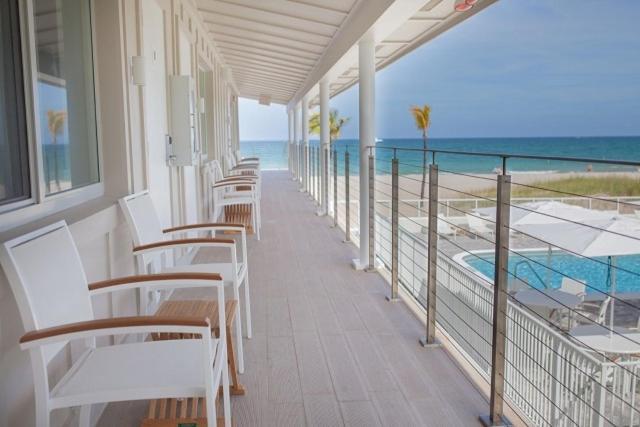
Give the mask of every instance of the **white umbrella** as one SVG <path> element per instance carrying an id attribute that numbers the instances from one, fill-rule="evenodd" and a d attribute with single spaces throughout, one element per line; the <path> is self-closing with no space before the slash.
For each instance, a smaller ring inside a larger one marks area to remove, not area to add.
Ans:
<path id="1" fill-rule="evenodd" d="M 583 221 L 608 219 L 615 215 L 617 211 L 604 211 L 589 209 L 583 207 L 556 201 L 540 201 L 536 202 L 530 202 L 511 206 L 510 211 L 510 227 L 515 228 L 520 225 L 535 224 L 540 224 L 563 223 L 567 220 L 578 221 Z M 475 212 L 479 214 L 495 221 L 496 217 L 496 208 L 491 207 L 475 209 Z"/>
<path id="2" fill-rule="evenodd" d="M 616 292 L 615 261 L 615 256 L 631 255 L 640 253 L 640 221 L 626 217 L 614 216 L 607 219 L 585 221 L 579 224 L 570 222 L 557 223 L 520 225 L 514 228 L 524 233 L 549 244 L 573 253 L 587 257 L 596 257 L 607 256 L 611 257 L 610 280 L 612 295 Z M 614 306 L 614 299 L 611 303 L 610 323 L 613 328 Z"/>

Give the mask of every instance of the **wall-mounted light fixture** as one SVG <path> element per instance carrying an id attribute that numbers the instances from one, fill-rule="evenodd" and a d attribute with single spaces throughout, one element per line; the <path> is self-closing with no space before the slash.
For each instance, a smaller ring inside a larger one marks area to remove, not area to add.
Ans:
<path id="1" fill-rule="evenodd" d="M 133 85 L 140 86 L 144 86 L 146 83 L 146 69 L 145 58 L 142 56 L 132 56 L 131 59 L 131 81 Z"/>
<path id="2" fill-rule="evenodd" d="M 269 106 L 271 102 L 271 97 L 268 95 L 260 95 L 259 98 L 259 104 Z"/>
<path id="3" fill-rule="evenodd" d="M 477 1 L 478 0 L 456 0 L 454 6 L 454 10 L 458 12 L 464 12 L 470 10 Z"/>

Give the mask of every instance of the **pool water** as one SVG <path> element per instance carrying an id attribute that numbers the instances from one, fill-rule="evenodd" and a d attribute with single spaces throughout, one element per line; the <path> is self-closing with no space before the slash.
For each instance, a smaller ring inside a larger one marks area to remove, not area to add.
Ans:
<path id="1" fill-rule="evenodd" d="M 587 282 L 587 293 L 602 291 L 610 291 L 608 257 L 584 258 L 565 253 L 553 252 L 551 259 L 551 270 L 546 267 L 548 262 L 547 251 L 531 252 L 523 252 L 519 255 L 512 254 L 509 259 L 509 281 L 513 280 L 514 274 L 520 279 L 525 280 L 532 286 L 539 288 L 544 287 L 543 283 L 551 279 L 551 288 L 559 288 L 563 277 L 568 277 Z M 640 255 L 616 256 L 616 286 L 617 292 L 640 292 Z M 475 255 L 468 255 L 463 258 L 465 262 L 491 280 L 494 275 L 494 253 L 482 253 Z"/>

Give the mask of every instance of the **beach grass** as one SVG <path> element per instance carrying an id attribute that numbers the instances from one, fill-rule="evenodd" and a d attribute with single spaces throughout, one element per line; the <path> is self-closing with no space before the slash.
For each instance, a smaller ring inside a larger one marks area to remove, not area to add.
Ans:
<path id="1" fill-rule="evenodd" d="M 532 197 L 561 197 L 563 193 L 593 196 L 623 197 L 628 196 L 640 196 L 640 178 L 625 176 L 603 176 L 595 177 L 570 177 L 552 180 L 543 180 L 535 182 L 526 186 L 518 185 L 514 182 L 512 185 L 512 197 L 520 197 L 525 198 Z M 490 190 L 480 196 L 493 196 L 496 190 Z"/>

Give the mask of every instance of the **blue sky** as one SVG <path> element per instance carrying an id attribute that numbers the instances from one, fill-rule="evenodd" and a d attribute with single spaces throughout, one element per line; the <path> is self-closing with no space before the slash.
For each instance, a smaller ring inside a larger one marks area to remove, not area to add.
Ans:
<path id="1" fill-rule="evenodd" d="M 376 74 L 376 110 L 377 136 L 384 138 L 407 138 L 420 137 L 407 110 L 411 105 L 428 103 L 432 108 L 431 137 L 585 136 L 608 135 L 640 135 L 640 4 L 639 0 L 502 0 Z M 287 120 L 285 106 L 259 106 L 255 101 L 240 100 L 241 139 L 287 139 Z M 331 108 L 337 108 L 343 116 L 351 116 L 351 121 L 344 129 L 342 138 L 358 138 L 358 90 L 356 86 L 330 100 Z"/>

